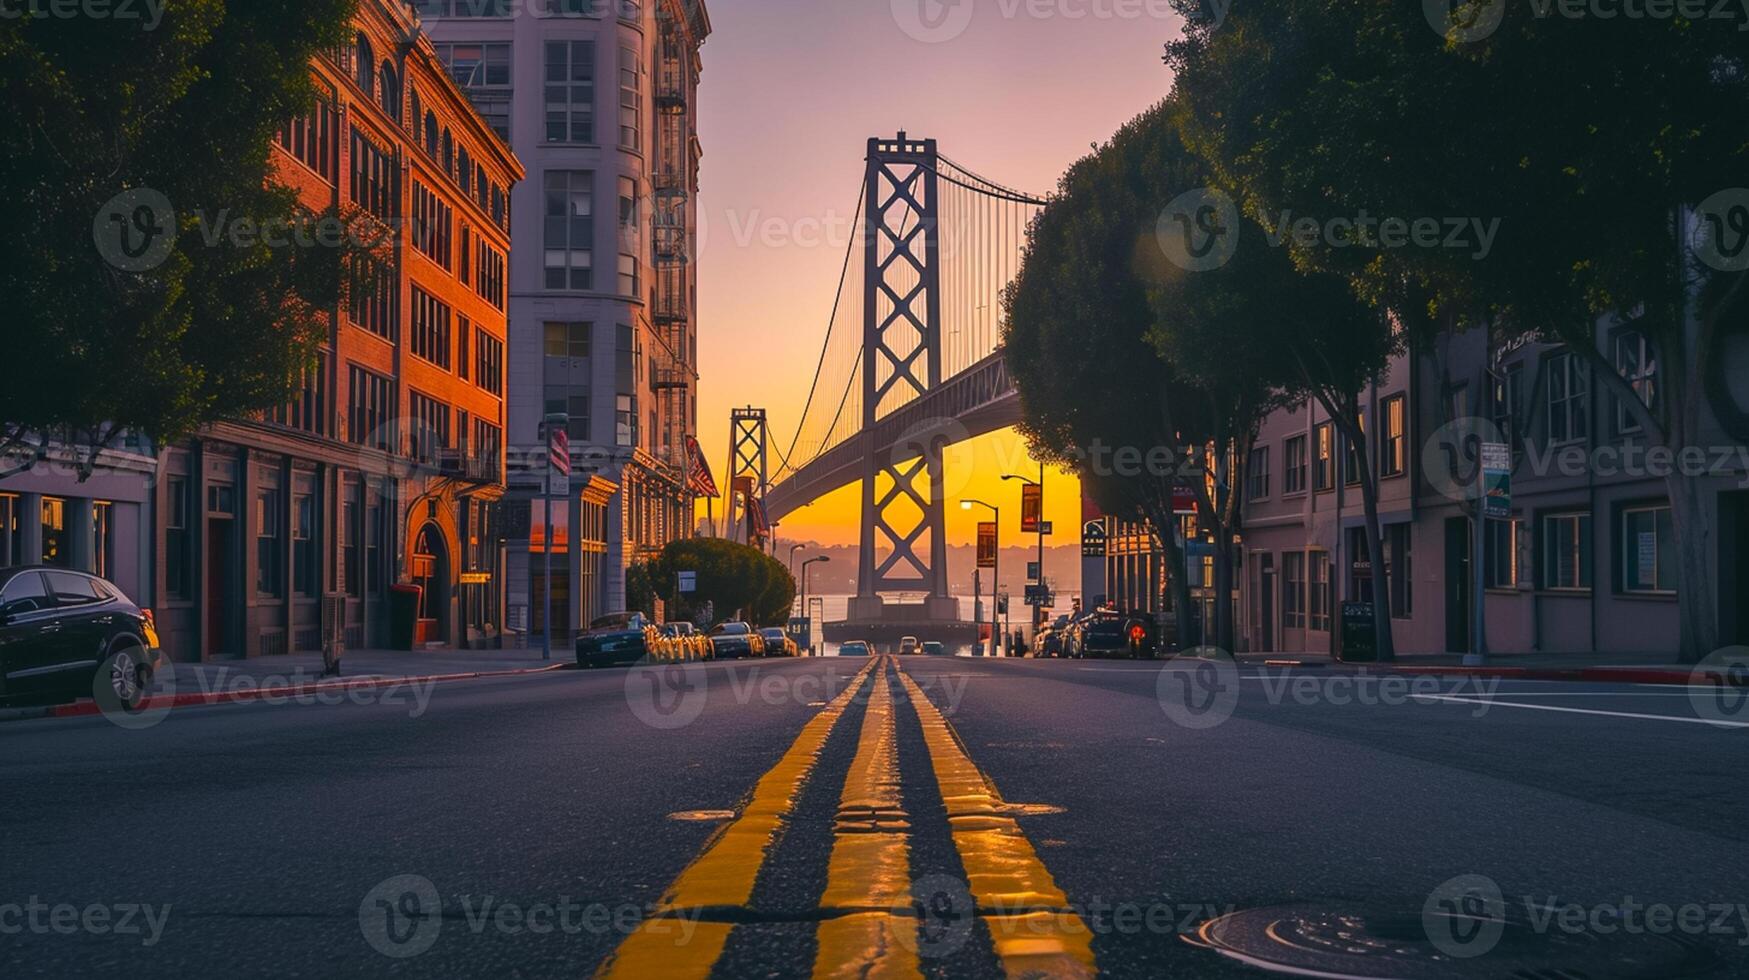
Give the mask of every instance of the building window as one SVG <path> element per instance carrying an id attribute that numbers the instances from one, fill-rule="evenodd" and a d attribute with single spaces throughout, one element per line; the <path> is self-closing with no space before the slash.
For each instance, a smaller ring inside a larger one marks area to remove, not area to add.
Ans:
<path id="1" fill-rule="evenodd" d="M 575 390 L 556 398 L 550 393 L 545 402 L 545 415 L 566 415 L 568 420 L 567 432 L 573 445 L 587 443 L 591 440 L 590 395 L 587 390 Z"/>
<path id="2" fill-rule="evenodd" d="M 19 500 L 15 495 L 0 494 L 0 566 L 14 566 L 22 564 L 22 539 L 18 512 Z"/>
<path id="3" fill-rule="evenodd" d="M 411 348 L 415 355 L 447 370 L 451 364 L 451 311 L 449 307 L 415 285 L 412 289 Z"/>
<path id="4" fill-rule="evenodd" d="M 1300 552 L 1287 552 L 1282 555 L 1282 596 L 1281 603 L 1284 629 L 1303 629 L 1306 624 L 1305 589 L 1305 554 Z"/>
<path id="5" fill-rule="evenodd" d="M 41 500 L 41 523 L 42 545 L 40 564 L 70 568 L 72 559 L 69 534 L 66 519 L 66 502 L 62 499 L 44 496 Z"/>
<path id="6" fill-rule="evenodd" d="M 334 147 L 337 130 L 337 114 L 329 95 L 321 95 L 310 112 L 287 121 L 278 132 L 277 141 L 283 149 L 331 184 L 335 183 L 337 162 Z"/>
<path id="7" fill-rule="evenodd" d="M 1489 589 L 1513 589 L 1517 587 L 1520 579 L 1518 541 L 1522 528 L 1521 522 L 1515 520 L 1489 519 L 1487 529 L 1485 573 L 1484 586 Z"/>
<path id="8" fill-rule="evenodd" d="M 1543 519 L 1543 587 L 1552 590 L 1586 590 L 1592 587 L 1591 564 L 1591 516 L 1587 513 L 1546 515 Z"/>
<path id="9" fill-rule="evenodd" d="M 511 70 L 511 45 L 507 43 L 490 43 L 453 42 L 436 44 L 437 54 L 449 68 L 451 76 L 467 95 L 484 121 L 508 143 L 510 139 L 510 109 L 513 93 Z"/>
<path id="10" fill-rule="evenodd" d="M 394 452 L 396 440 L 394 420 L 398 412 L 393 380 L 352 365 L 349 369 L 348 404 L 348 438 L 352 443 L 377 449 L 386 452 Z"/>
<path id="11" fill-rule="evenodd" d="M 380 105 L 391 120 L 399 123 L 402 119 L 402 98 L 398 75 L 392 65 L 385 60 L 380 67 Z"/>
<path id="12" fill-rule="evenodd" d="M 1307 438 L 1302 435 L 1287 438 L 1284 445 L 1284 495 L 1302 494 L 1306 489 L 1307 465 Z"/>
<path id="13" fill-rule="evenodd" d="M 360 32 L 356 38 L 354 56 L 354 76 L 357 84 L 367 97 L 374 97 L 374 76 L 376 65 L 373 47 L 366 36 Z"/>
<path id="14" fill-rule="evenodd" d="M 104 501 L 94 501 L 93 506 L 92 526 L 93 542 L 94 566 L 91 570 L 97 577 L 113 581 L 113 561 L 114 549 L 113 526 L 113 503 Z"/>
<path id="15" fill-rule="evenodd" d="M 635 447 L 639 445 L 638 434 L 639 421 L 636 395 L 621 394 L 617 397 L 615 422 L 616 444 L 621 447 Z"/>
<path id="16" fill-rule="evenodd" d="M 166 530 L 165 543 L 166 590 L 170 598 L 187 599 L 192 597 L 191 581 L 188 483 L 185 478 L 171 477 L 166 480 L 165 521 Z"/>
<path id="17" fill-rule="evenodd" d="M 476 459 L 488 461 L 493 465 L 493 472 L 497 472 L 497 467 L 502 455 L 502 430 L 496 425 L 476 419 L 474 423 L 474 437 L 473 454 Z"/>
<path id="18" fill-rule="evenodd" d="M 1317 551 L 1310 554 L 1309 611 L 1310 629 L 1317 631 L 1329 631 L 1331 627 L 1331 614 L 1333 602 L 1331 564 L 1328 552 Z"/>
<path id="19" fill-rule="evenodd" d="M 635 255 L 622 253 L 619 257 L 618 264 L 618 281 L 619 295 L 627 297 L 638 297 L 641 293 L 638 261 Z"/>
<path id="20" fill-rule="evenodd" d="M 1267 499 L 1270 493 L 1270 454 L 1267 446 L 1254 448 L 1251 452 L 1247 472 L 1248 499 L 1253 501 Z"/>
<path id="21" fill-rule="evenodd" d="M 375 144 L 355 126 L 351 132 L 351 156 L 350 189 L 351 201 L 365 211 L 392 227 L 400 219 L 398 190 L 399 170 L 390 153 Z"/>
<path id="22" fill-rule="evenodd" d="M 344 488 L 343 524 L 341 537 L 344 557 L 343 566 L 346 594 L 354 598 L 361 598 L 364 593 L 364 582 L 362 568 L 364 534 L 362 526 L 361 485 L 349 482 Z"/>
<path id="23" fill-rule="evenodd" d="M 474 284 L 475 292 L 497 309 L 504 310 L 506 303 L 506 259 L 505 254 L 487 245 L 482 239 L 475 248 L 477 268 Z"/>
<path id="24" fill-rule="evenodd" d="M 309 494 L 299 494 L 294 497 L 292 516 L 293 564 L 294 585 L 298 595 L 313 598 L 319 594 L 319 571 L 315 535 L 315 512 L 314 497 Z"/>
<path id="25" fill-rule="evenodd" d="M 1381 403 L 1380 472 L 1382 477 L 1394 477 L 1403 475 L 1406 471 L 1407 438 L 1406 427 L 1406 396 L 1399 394 L 1386 399 Z"/>
<path id="26" fill-rule="evenodd" d="M 446 204 L 434 193 L 418 181 L 414 181 L 412 193 L 412 237 L 415 248 L 445 270 L 452 270 L 452 240 L 454 220 L 453 208 Z"/>
<path id="27" fill-rule="evenodd" d="M 474 359 L 471 355 L 473 351 L 473 331 L 468 318 L 457 315 L 457 349 L 456 368 L 459 379 L 468 380 L 473 367 Z"/>
<path id="28" fill-rule="evenodd" d="M 1548 363 L 1548 400 L 1547 437 L 1550 444 L 1584 440 L 1588 434 L 1589 408 L 1589 381 L 1583 365 L 1577 356 L 1567 352 L 1551 358 Z"/>
<path id="29" fill-rule="evenodd" d="M 281 593 L 281 527 L 280 494 L 278 490 L 267 489 L 259 492 L 256 503 L 257 571 L 257 593 L 267 597 L 279 597 Z"/>
<path id="30" fill-rule="evenodd" d="M 391 267 L 368 256 L 357 256 L 352 259 L 347 285 L 348 317 L 351 323 L 393 343 L 398 342 L 398 283 Z"/>
<path id="31" fill-rule="evenodd" d="M 1492 411 L 1491 416 L 1495 427 L 1510 445 L 1516 446 L 1520 435 L 1519 421 L 1522 378 L 1522 366 L 1516 364 L 1506 368 L 1493 379 Z"/>
<path id="32" fill-rule="evenodd" d="M 586 358 L 590 355 L 593 324 L 588 322 L 549 322 L 544 324 L 545 354 L 549 357 Z"/>
<path id="33" fill-rule="evenodd" d="M 447 405 L 416 392 L 409 392 L 409 410 L 414 420 L 413 430 L 410 436 L 409 455 L 415 460 L 427 463 L 437 462 L 441 451 L 452 447 L 451 411 Z"/>
<path id="34" fill-rule="evenodd" d="M 1334 431 L 1332 422 L 1324 422 L 1314 428 L 1315 448 L 1315 457 L 1313 465 L 1315 489 L 1320 492 L 1331 490 L 1334 485 Z"/>
<path id="35" fill-rule="evenodd" d="M 623 46 L 620 50 L 620 116 L 619 120 L 620 146 L 625 149 L 636 151 L 641 150 L 641 134 L 642 106 L 639 85 L 642 69 L 640 57 L 634 49 Z"/>
<path id="36" fill-rule="evenodd" d="M 593 235 L 592 171 L 548 171 L 545 176 L 545 284 L 547 289 L 564 290 L 593 290 L 592 263 Z"/>
<path id="37" fill-rule="evenodd" d="M 476 358 L 475 383 L 491 395 L 502 396 L 504 387 L 504 345 L 502 341 L 481 331 L 475 331 L 475 354 Z"/>
<path id="38" fill-rule="evenodd" d="M 385 536 L 388 526 L 385 516 L 383 499 L 379 493 L 372 489 L 369 493 L 369 504 L 366 515 L 364 558 L 367 578 L 366 586 L 372 596 L 381 595 L 386 585 L 385 546 Z"/>
<path id="39" fill-rule="evenodd" d="M 1672 511 L 1666 506 L 1627 509 L 1622 516 L 1621 545 L 1619 552 L 1622 556 L 1622 588 L 1624 592 L 1675 594 L 1675 573 L 1670 566 L 1675 550 Z"/>
<path id="40" fill-rule="evenodd" d="M 1355 423 L 1361 434 L 1361 440 L 1357 441 L 1344 434 L 1343 441 L 1345 450 L 1343 467 L 1345 486 L 1359 486 L 1362 481 L 1361 454 L 1364 444 L 1366 425 L 1364 416 L 1356 416 Z"/>
<path id="41" fill-rule="evenodd" d="M 594 143 L 594 98 L 595 50 L 593 41 L 552 41 L 545 44 L 545 89 L 546 141 L 550 143 Z"/>
<path id="42" fill-rule="evenodd" d="M 1616 369 L 1629 384 L 1646 407 L 1655 410 L 1657 406 L 1657 360 L 1651 344 L 1645 335 L 1637 331 L 1627 331 L 1617 335 L 1614 340 Z M 1626 405 L 1617 404 L 1617 432 L 1626 434 L 1639 431 L 1641 427 Z"/>
<path id="43" fill-rule="evenodd" d="M 1413 524 L 1392 524 L 1385 529 L 1385 545 L 1386 572 L 1390 594 L 1392 619 L 1410 619 L 1413 614 L 1413 573 L 1412 550 Z"/>

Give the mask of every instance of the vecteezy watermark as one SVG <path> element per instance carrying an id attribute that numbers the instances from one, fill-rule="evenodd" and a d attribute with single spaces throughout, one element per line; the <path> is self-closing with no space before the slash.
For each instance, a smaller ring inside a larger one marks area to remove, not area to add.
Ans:
<path id="1" fill-rule="evenodd" d="M 81 935 L 122 937 L 148 948 L 156 946 L 163 936 L 172 908 L 168 903 L 161 906 L 141 903 L 95 903 L 47 902 L 32 894 L 25 902 L 0 902 L 0 935 L 63 936 Z"/>
<path id="2" fill-rule="evenodd" d="M 1482 40 L 1492 35 L 1503 22 L 1508 0 L 1423 0 L 1423 10 L 1428 23 L 1437 34 L 1459 43 L 1468 43 Z"/>
<path id="3" fill-rule="evenodd" d="M 1456 959 L 1473 959 L 1493 951 L 1501 942 L 1508 928 L 1533 934 L 1596 937 L 1617 935 L 1638 936 L 1680 936 L 1696 939 L 1728 939 L 1738 946 L 1749 946 L 1749 902 L 1647 902 L 1630 895 L 1587 903 L 1564 900 L 1554 895 L 1525 894 L 1509 902 L 1498 882 L 1486 875 L 1468 874 L 1450 879 L 1431 891 L 1423 907 L 1423 928 L 1433 946 Z"/>
<path id="4" fill-rule="evenodd" d="M 958 39 L 970 27 L 976 8 L 980 3 L 1006 20 L 1115 21 L 1165 20 L 1180 16 L 1171 0 L 891 0 L 891 10 L 894 21 L 905 35 L 921 43 L 936 44 Z M 1204 0 L 1201 23 L 1217 26 L 1225 20 L 1232 0 Z"/>
<path id="5" fill-rule="evenodd" d="M 1204 730 L 1216 727 L 1227 721 L 1235 711 L 1240 697 L 1242 680 L 1235 659 L 1227 651 L 1206 646 L 1169 661 L 1160 670 L 1156 679 L 1157 702 L 1167 717 L 1181 727 L 1192 730 Z"/>
<path id="6" fill-rule="evenodd" d="M 369 947 L 392 959 L 409 959 L 429 951 L 452 922 L 474 937 L 488 934 L 516 937 L 628 936 L 635 932 L 671 938 L 677 947 L 691 943 L 701 912 L 695 909 L 665 913 L 649 903 L 586 903 L 564 894 L 548 900 L 508 900 L 493 895 L 459 894 L 445 899 L 431 879 L 415 874 L 403 874 L 386 879 L 367 892 L 358 909 L 360 930 Z"/>
<path id="7" fill-rule="evenodd" d="M 84 19 L 114 21 L 139 21 L 143 31 L 154 31 L 161 25 L 168 0 L 0 0 L 0 21 L 34 19 L 39 20 L 54 19 L 61 20 Z"/>
<path id="8" fill-rule="evenodd" d="M 213 211 L 197 210 L 189 214 L 191 229 L 205 247 L 335 249 L 349 246 L 366 251 L 386 248 L 401 236 L 403 227 L 411 229 L 416 239 L 423 227 L 416 219 L 384 220 L 360 211 L 346 215 L 298 212 L 266 219 L 234 213 L 230 208 Z M 149 272 L 163 265 L 174 251 L 180 238 L 181 220 L 171 201 L 162 192 L 149 188 L 133 188 L 117 194 L 99 209 L 93 221 L 93 241 L 101 257 L 119 270 L 136 274 Z"/>
<path id="9" fill-rule="evenodd" d="M 1370 248 L 1379 250 L 1438 249 L 1466 251 L 1473 260 L 1485 260 L 1491 252 L 1501 224 L 1500 218 L 1376 216 L 1361 208 L 1354 215 L 1318 218 L 1283 210 L 1262 225 L 1268 247 Z M 1240 246 L 1241 217 L 1235 200 L 1218 188 L 1202 187 L 1180 194 L 1163 209 L 1155 225 L 1156 240 L 1170 262 L 1189 272 L 1203 272 L 1221 268 L 1231 261 Z"/>
<path id="10" fill-rule="evenodd" d="M 1692 671 L 1688 688 L 1691 703 L 1698 717 L 1714 723 L 1719 727 L 1737 729 L 1749 724 L 1749 647 L 1733 646 L 1716 651 L 1697 664 Z"/>
<path id="11" fill-rule="evenodd" d="M 1249 678 L 1243 677 L 1233 657 L 1218 648 L 1204 648 L 1166 662 L 1157 674 L 1156 696 L 1163 713 L 1178 726 L 1195 731 L 1217 727 L 1232 717 L 1239 702 L 1244 680 L 1255 680 L 1263 702 L 1269 705 L 1392 707 L 1406 705 L 1461 704 L 1469 707 L 1472 718 L 1484 717 L 1491 710 L 1492 698 L 1501 683 L 1498 678 L 1468 676 L 1449 681 L 1430 675 L 1413 676 L 1391 673 L 1319 674 L 1288 671 L 1261 671 Z"/>
<path id="12" fill-rule="evenodd" d="M 624 688 L 628 706 L 637 719 L 655 730 L 675 730 L 687 727 L 700 718 L 710 698 L 709 669 L 701 663 L 632 666 L 625 674 Z M 721 695 L 739 707 L 756 703 L 772 707 L 794 705 L 805 707 L 822 705 L 854 684 L 862 669 L 856 660 L 828 660 L 823 671 L 770 669 L 756 663 L 745 670 L 732 669 L 722 673 Z M 934 691 L 942 692 L 936 706 L 945 717 L 955 715 L 970 682 L 969 676 L 916 677 L 917 688 L 927 697 Z M 894 694 L 895 702 L 910 696 L 908 688 Z M 856 697 L 867 697 L 867 688 Z"/>
<path id="13" fill-rule="evenodd" d="M 1694 209 L 1689 243 L 1692 254 L 1702 263 L 1720 272 L 1735 273 L 1749 269 L 1749 188 L 1732 188 L 1712 194 Z"/>
<path id="14" fill-rule="evenodd" d="M 136 188 L 119 193 L 103 205 L 93 220 L 93 240 L 100 255 L 116 269 L 133 273 L 148 272 L 161 266 L 174 251 L 177 235 L 177 216 L 169 199 L 160 192 L 149 188 Z"/>

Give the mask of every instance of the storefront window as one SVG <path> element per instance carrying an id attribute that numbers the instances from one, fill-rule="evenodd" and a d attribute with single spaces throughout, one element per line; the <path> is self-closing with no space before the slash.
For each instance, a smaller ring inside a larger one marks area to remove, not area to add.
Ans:
<path id="1" fill-rule="evenodd" d="M 113 581 L 113 504 L 105 501 L 98 501 L 93 503 L 93 516 L 94 574 L 101 578 Z"/>
<path id="2" fill-rule="evenodd" d="M 169 478 L 166 485 L 166 528 L 165 541 L 166 589 L 169 596 L 180 599 L 190 599 L 190 536 L 188 520 L 188 486 L 185 479 Z"/>
<path id="3" fill-rule="evenodd" d="M 66 502 L 60 498 L 44 497 L 41 502 L 42 546 L 40 564 L 70 568 L 71 554 L 70 542 L 66 520 Z"/>
<path id="4" fill-rule="evenodd" d="M 18 521 L 18 497 L 11 495 L 0 495 L 0 564 L 9 566 L 22 564 L 22 537 Z"/>

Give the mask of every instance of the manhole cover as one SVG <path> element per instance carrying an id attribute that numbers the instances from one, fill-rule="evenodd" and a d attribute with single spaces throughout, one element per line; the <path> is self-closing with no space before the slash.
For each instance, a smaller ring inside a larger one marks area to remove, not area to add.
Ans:
<path id="1" fill-rule="evenodd" d="M 1250 965 L 1275 972 L 1347 980 L 1424 980 L 1455 977 L 1494 977 L 1506 980 L 1634 980 L 1687 976 L 1711 966 L 1713 958 L 1702 948 L 1681 937 L 1651 934 L 1567 932 L 1545 917 L 1532 918 L 1522 907 L 1478 915 L 1408 912 L 1355 905 L 1334 907 L 1301 903 L 1238 911 L 1206 922 L 1197 933 L 1199 943 Z"/>

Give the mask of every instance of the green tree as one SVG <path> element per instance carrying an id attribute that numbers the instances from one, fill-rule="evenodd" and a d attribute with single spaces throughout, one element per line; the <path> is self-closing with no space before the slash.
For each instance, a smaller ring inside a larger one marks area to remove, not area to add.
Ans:
<path id="1" fill-rule="evenodd" d="M 202 234 L 223 219 L 231 227 L 276 228 L 304 218 L 291 191 L 271 183 L 270 146 L 278 126 L 312 106 L 311 57 L 346 43 L 355 0 L 167 0 L 158 23 L 138 4 L 141 17 L 8 17 L 0 21 L 0 188 L 0 219 L 14 244 L 0 268 L 0 288 L 9 298 L 6 363 L 0 380 L 0 477 L 37 463 L 53 439 L 78 448 L 82 478 L 89 476 L 94 454 L 128 430 L 167 440 L 205 423 L 286 402 L 338 302 L 346 249 L 208 241 Z M 117 263 L 118 227 L 105 224 L 111 204 L 123 191 L 141 194 L 117 215 L 142 244 L 160 239 L 174 243 L 152 267 L 130 272 Z M 169 204 L 178 234 L 144 237 L 165 212 L 154 203 Z"/>
<path id="2" fill-rule="evenodd" d="M 649 568 L 652 586 L 673 611 L 669 617 L 695 619 L 705 603 L 710 604 L 714 623 L 742 617 L 756 626 L 784 625 L 797 592 L 794 580 L 782 563 L 753 547 L 718 538 L 690 538 L 671 542 Z M 697 574 L 697 591 L 684 596 L 678 592 L 679 574 L 684 571 Z"/>
<path id="3" fill-rule="evenodd" d="M 1460 9 L 1443 36 L 1430 27 L 1420 5 L 1313 0 L 1289 0 L 1266 8 L 1234 8 L 1223 25 L 1194 27 L 1167 52 L 1198 126 L 1191 142 L 1242 195 L 1254 217 L 1284 214 L 1499 220 L 1487 248 L 1389 247 L 1378 236 L 1294 243 L 1297 263 L 1345 275 L 1361 295 L 1392 311 L 1418 340 L 1437 329 L 1488 329 L 1491 344 L 1530 338 L 1560 342 L 1589 364 L 1598 386 L 1638 424 L 1648 444 L 1676 453 L 1704 442 L 1708 412 L 1742 429 L 1741 413 L 1719 399 L 1724 342 L 1749 308 L 1741 267 L 1695 246 L 1696 234 L 1740 234 L 1749 209 L 1740 201 L 1720 212 L 1701 205 L 1741 183 L 1749 147 L 1740 134 L 1749 105 L 1749 38 L 1727 19 L 1546 17 L 1533 5 L 1473 2 Z M 1665 479 L 1676 532 L 1681 658 L 1692 662 L 1716 647 L 1719 630 L 1709 568 L 1718 533 L 1700 483 L 1672 468 Z M 1597 343 L 1600 323 L 1625 326 L 1647 337 L 1660 367 L 1655 398 L 1644 402 Z"/>
<path id="4" fill-rule="evenodd" d="M 1147 519 L 1159 542 L 1182 638 L 1191 604 L 1179 521 L 1173 506 L 1175 488 L 1203 481 L 1198 457 L 1187 448 L 1203 442 L 1205 407 L 1148 340 L 1154 321 L 1145 280 L 1136 272 L 1137 254 L 1155 248 L 1154 223 L 1159 207 L 1149 210 L 1136 166 L 1149 125 L 1164 110 L 1159 108 L 1132 122 L 1065 173 L 1055 194 L 1029 228 L 1021 270 L 1006 291 L 1005 356 L 1023 405 L 1020 427 L 1035 458 L 1078 474 L 1110 514 Z M 1161 185 L 1195 186 L 1183 174 L 1165 173 L 1153 177 Z"/>

